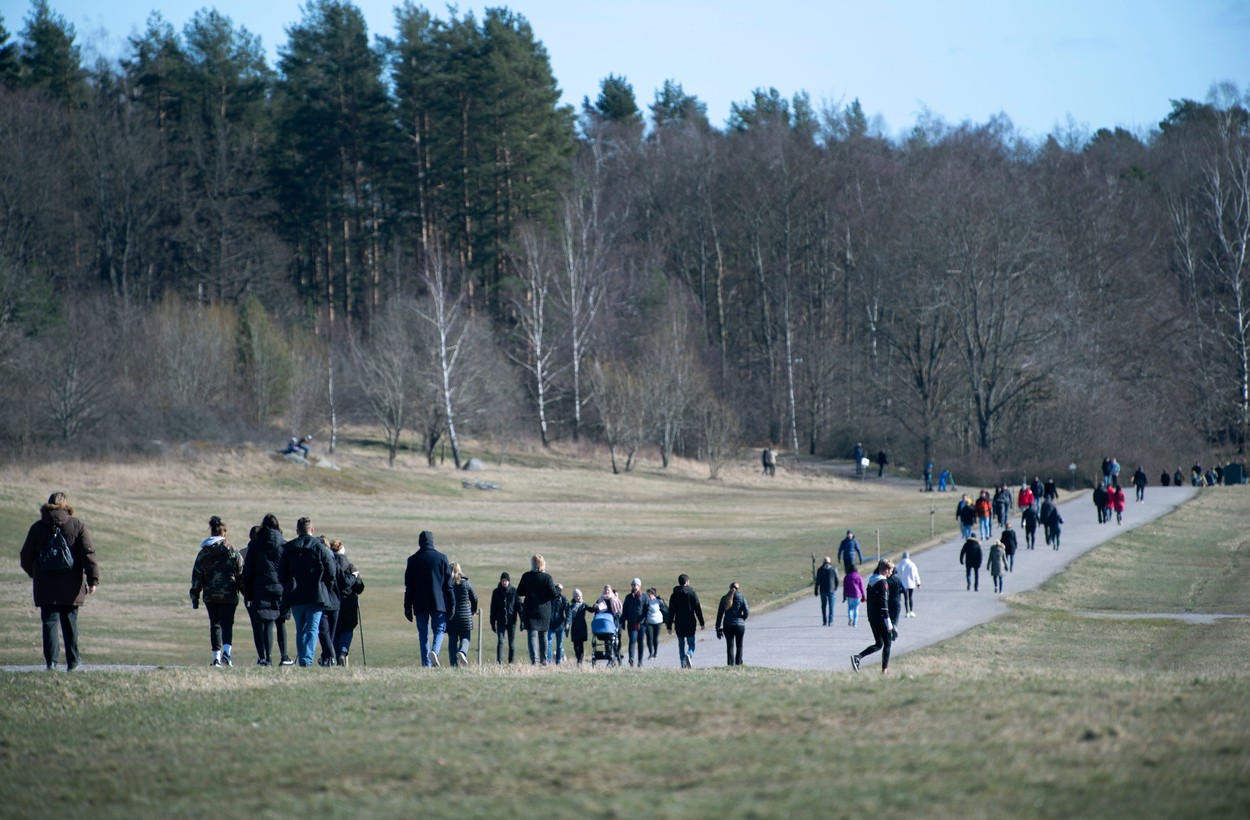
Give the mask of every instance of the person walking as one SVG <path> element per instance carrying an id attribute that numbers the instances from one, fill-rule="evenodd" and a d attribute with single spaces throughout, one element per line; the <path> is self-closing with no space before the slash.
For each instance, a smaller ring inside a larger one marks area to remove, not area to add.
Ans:
<path id="1" fill-rule="evenodd" d="M 628 638 L 628 657 L 630 667 L 635 666 L 635 653 L 637 660 L 636 666 L 642 667 L 644 647 L 643 627 L 646 617 L 648 603 L 642 589 L 642 582 L 638 577 L 631 580 L 630 592 L 624 597 L 622 604 L 622 619 Z"/>
<path id="2" fill-rule="evenodd" d="M 544 557 L 540 554 L 533 554 L 530 559 L 531 569 L 522 575 L 517 587 L 517 597 L 521 607 L 522 628 L 526 631 L 531 664 L 547 665 L 547 638 L 551 617 L 551 604 L 561 593 L 551 576 L 545 571 L 546 565 Z"/>
<path id="3" fill-rule="evenodd" d="M 853 567 L 863 562 L 863 556 L 858 543 L 852 531 L 848 530 L 845 537 L 840 543 L 835 554 L 838 560 L 843 563 L 845 571 L 849 573 Z"/>
<path id="4" fill-rule="evenodd" d="M 992 537 L 992 503 L 990 495 L 988 491 L 983 489 L 974 505 L 979 526 L 980 537 L 984 540 Z"/>
<path id="5" fill-rule="evenodd" d="M 814 581 L 814 593 L 820 600 L 823 626 L 832 626 L 834 618 L 835 602 L 835 595 L 839 585 L 839 580 L 836 568 L 829 556 L 825 556 L 823 564 L 816 570 Z"/>
<path id="6" fill-rule="evenodd" d="M 1100 483 L 1094 489 L 1090 498 L 1096 509 L 1097 519 L 1099 524 L 1104 524 L 1108 519 L 1107 510 L 1109 499 L 1108 487 Z"/>
<path id="7" fill-rule="evenodd" d="M 419 649 L 422 667 L 439 667 L 438 656 L 446 629 L 448 615 L 454 603 L 450 563 L 445 555 L 436 549 L 433 534 L 429 531 L 421 531 L 418 540 L 418 551 L 409 557 L 405 572 L 405 617 L 410 623 L 415 620 L 419 636 Z"/>
<path id="8" fill-rule="evenodd" d="M 589 638 L 587 621 L 586 620 L 589 608 L 585 602 L 580 589 L 575 588 L 570 602 L 569 615 L 569 633 L 575 652 L 576 663 L 580 667 L 584 660 L 585 644 Z"/>
<path id="9" fill-rule="evenodd" d="M 567 626 L 569 601 L 562 595 L 563 585 L 556 583 L 557 595 L 551 602 L 551 617 L 548 628 L 547 647 L 546 657 L 549 663 L 554 661 L 556 665 L 562 664 L 564 658 L 563 647 L 563 639 Z"/>
<path id="10" fill-rule="evenodd" d="M 19 555 L 19 561 L 23 570 L 32 580 L 33 603 L 40 611 L 43 654 L 47 669 L 54 669 L 60 661 L 60 646 L 64 642 L 67 672 L 79 669 L 82 663 L 78 642 L 78 610 L 98 588 L 100 576 L 93 540 L 63 491 L 52 492 L 40 509 L 40 518 L 29 529 Z"/>
<path id="11" fill-rule="evenodd" d="M 1048 528 L 1051 534 L 1051 543 L 1054 550 L 1058 550 L 1060 546 L 1061 531 L 1064 520 L 1056 507 L 1052 505 L 1049 516 L 1049 523 Z"/>
<path id="12" fill-rule="evenodd" d="M 497 586 L 492 592 L 490 608 L 490 629 L 497 637 L 497 664 L 503 664 L 505 638 L 507 645 L 508 665 L 515 663 L 515 643 L 516 629 L 519 613 L 515 588 L 511 585 L 510 574 L 504 570 L 500 576 Z"/>
<path id="13" fill-rule="evenodd" d="M 887 609 L 892 626 L 890 633 L 892 642 L 898 640 L 897 626 L 900 620 L 902 600 L 905 597 L 901 580 L 896 577 L 896 573 L 892 571 L 887 577 Z M 896 566 L 891 562 L 892 569 Z"/>
<path id="14" fill-rule="evenodd" d="M 1004 484 L 1000 484 L 993 498 L 994 513 L 1000 529 L 1004 529 L 1009 522 L 1011 510 L 1013 502 L 1013 494 Z"/>
<path id="15" fill-rule="evenodd" d="M 921 584 L 921 580 L 917 565 L 909 556 L 908 552 L 904 551 L 894 573 L 901 583 L 903 588 L 903 600 L 905 607 L 905 617 L 912 618 L 916 616 L 914 606 L 914 594 Z"/>
<path id="16" fill-rule="evenodd" d="M 887 560 L 880 560 L 875 571 L 868 579 L 866 606 L 868 618 L 875 643 L 850 657 L 853 670 L 859 673 L 863 657 L 878 651 L 882 651 L 882 673 L 887 675 L 895 625 L 889 615 L 888 602 L 888 579 L 893 571 L 893 565 Z"/>
<path id="17" fill-rule="evenodd" d="M 1031 550 L 1035 549 L 1035 535 L 1039 520 L 1038 512 L 1032 504 L 1022 508 L 1022 526 L 1024 529 L 1027 549 Z"/>
<path id="18" fill-rule="evenodd" d="M 1108 493 L 1109 508 L 1108 511 L 1108 519 L 1112 510 L 1114 509 L 1117 525 L 1122 525 L 1122 518 L 1126 502 L 1126 496 L 1124 490 L 1117 481 L 1114 481 Z"/>
<path id="19" fill-rule="evenodd" d="M 345 585 L 340 592 L 340 608 L 333 635 L 334 664 L 345 667 L 349 665 L 349 654 L 355 631 L 360 622 L 359 613 L 359 596 L 364 590 L 364 583 L 357 568 L 346 556 L 345 547 L 340 539 L 334 539 L 329 542 L 329 547 L 337 562 Z"/>
<path id="20" fill-rule="evenodd" d="M 286 624 L 290 613 L 283 605 L 283 586 L 278 572 L 285 540 L 276 516 L 271 513 L 265 515 L 260 526 L 254 528 L 245 552 L 242 577 L 242 589 L 252 628 L 259 666 L 271 666 L 275 632 L 282 666 L 295 665 L 288 653 Z"/>
<path id="21" fill-rule="evenodd" d="M 667 615 L 667 604 L 659 597 L 655 586 L 647 589 L 647 613 L 644 628 L 649 659 L 656 659 L 658 652 L 659 633 Z"/>
<path id="22" fill-rule="evenodd" d="M 302 516 L 297 522 L 297 537 L 283 545 L 279 566 L 279 578 L 283 588 L 283 608 L 291 612 L 296 628 L 297 661 L 301 667 L 312 667 L 322 612 L 330 599 L 331 589 L 341 587 L 338 565 L 327 547 L 320 538 L 315 536 L 311 519 Z"/>
<path id="23" fill-rule="evenodd" d="M 1132 482 L 1135 488 L 1135 498 L 1136 502 L 1140 503 L 1144 502 L 1144 494 L 1145 488 L 1148 484 L 1148 479 L 1143 465 L 1139 465 L 1136 469 L 1132 478 Z"/>
<path id="24" fill-rule="evenodd" d="M 1022 483 L 1017 496 L 1017 506 L 1022 515 L 1026 509 L 1035 508 L 1036 501 L 1031 487 L 1026 483 Z"/>
<path id="25" fill-rule="evenodd" d="M 886 451 L 882 449 L 877 452 L 876 461 L 879 469 L 878 474 L 879 478 L 883 477 L 884 468 L 888 463 L 888 457 Z"/>
<path id="26" fill-rule="evenodd" d="M 447 621 L 448 655 L 450 667 L 468 667 L 468 653 L 470 649 L 473 617 L 478 613 L 478 595 L 458 562 L 450 562 L 450 566 L 453 598 Z"/>
<path id="27" fill-rule="evenodd" d="M 853 451 L 853 455 L 855 470 L 855 475 L 862 478 L 864 471 L 864 460 L 865 452 L 862 443 L 857 443 Z"/>
<path id="28" fill-rule="evenodd" d="M 977 538 L 969 537 L 963 545 L 959 557 L 959 561 L 965 568 L 967 589 L 979 591 L 979 570 L 982 564 L 983 554 L 981 545 Z"/>
<path id="29" fill-rule="evenodd" d="M 934 490 L 933 481 L 933 464 L 929 461 L 925 466 L 923 471 L 924 491 L 927 492 L 931 492 Z"/>
<path id="30" fill-rule="evenodd" d="M 336 583 L 329 588 L 326 603 L 324 604 L 318 630 L 318 639 L 321 651 L 318 662 L 321 667 L 331 667 L 336 665 L 336 652 L 334 642 L 341 606 L 342 597 L 347 587 L 347 579 L 343 576 L 344 564 L 336 558 L 334 560 L 336 568 Z M 324 546 L 335 556 L 328 539 L 323 535 L 319 537 Z"/>
<path id="31" fill-rule="evenodd" d="M 1001 594 L 1003 590 L 1003 579 L 1007 570 L 1008 562 L 1005 548 L 1000 541 L 996 541 L 990 546 L 986 563 L 986 567 L 991 576 L 995 592 Z"/>
<path id="32" fill-rule="evenodd" d="M 1003 545 L 1007 560 L 1007 568 L 1008 572 L 1014 572 L 1014 560 L 1018 547 L 1017 534 L 1008 521 L 1000 535 L 1000 541 Z"/>
<path id="33" fill-rule="evenodd" d="M 864 598 L 864 584 L 862 576 L 857 572 L 856 567 L 852 565 L 843 580 L 843 599 L 847 606 L 848 618 L 848 626 L 855 627 L 858 622 L 859 603 Z"/>
<path id="34" fill-rule="evenodd" d="M 210 643 L 213 655 L 211 667 L 232 667 L 233 626 L 242 582 L 243 558 L 226 539 L 227 527 L 219 516 L 214 515 L 209 520 L 210 536 L 203 541 L 194 562 L 189 593 L 193 610 L 199 608 L 202 595 L 210 623 Z"/>
<path id="35" fill-rule="evenodd" d="M 743 644 L 746 622 L 749 616 L 749 608 L 745 598 L 741 593 L 739 584 L 735 582 L 730 584 L 728 592 L 720 599 L 715 627 L 717 638 L 726 640 L 727 666 L 739 666 L 743 664 Z"/>
<path id="36" fill-rule="evenodd" d="M 1039 513 L 1039 522 L 1043 528 L 1046 544 L 1053 545 L 1054 535 L 1052 527 L 1053 518 L 1056 512 L 1056 507 L 1052 500 L 1046 499 L 1041 502 Z"/>
<path id="37" fill-rule="evenodd" d="M 956 517 L 959 522 L 961 534 L 964 538 L 972 537 L 978 518 L 975 506 L 967 494 L 963 494 L 960 501 L 957 506 Z"/>
<path id="38" fill-rule="evenodd" d="M 692 668 L 692 658 L 695 648 L 696 621 L 700 630 L 706 627 L 698 596 L 689 583 L 689 576 L 683 572 L 678 579 L 678 584 L 674 587 L 668 604 L 669 612 L 666 622 L 667 630 L 671 635 L 676 630 L 680 664 L 682 668 Z"/>

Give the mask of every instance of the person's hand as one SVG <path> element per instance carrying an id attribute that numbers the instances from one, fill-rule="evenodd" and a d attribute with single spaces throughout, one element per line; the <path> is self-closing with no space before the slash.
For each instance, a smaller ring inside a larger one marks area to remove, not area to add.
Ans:
<path id="1" fill-rule="evenodd" d="M 405 607 L 404 614 L 406 621 L 413 622 L 414 618 L 413 611 L 411 607 Z"/>
<path id="2" fill-rule="evenodd" d="M 89 595 L 93 595 L 98 586 L 93 584 L 88 586 L 87 593 Z"/>
<path id="3" fill-rule="evenodd" d="M 723 638 L 723 630 L 721 629 L 717 629 L 716 632 L 716 636 L 718 640 L 724 639 Z"/>
<path id="4" fill-rule="evenodd" d="M 195 611 L 199 609 L 200 603 L 199 599 L 195 598 L 191 598 L 191 603 L 192 607 Z"/>
<path id="5" fill-rule="evenodd" d="M 887 631 L 892 632 L 894 631 L 894 627 L 892 622 L 888 617 L 885 622 L 885 626 Z"/>

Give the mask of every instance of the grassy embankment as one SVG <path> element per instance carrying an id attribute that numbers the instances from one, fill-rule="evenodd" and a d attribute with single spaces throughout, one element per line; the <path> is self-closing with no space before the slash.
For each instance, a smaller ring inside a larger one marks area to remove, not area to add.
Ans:
<path id="1" fill-rule="evenodd" d="M 548 816 L 772 817 L 783 816 L 1044 816 L 1243 817 L 1250 803 L 1250 619 L 1192 626 L 1169 620 L 1092 620 L 1074 611 L 1248 613 L 1250 570 L 1245 566 L 1247 495 L 1240 490 L 1211 490 L 1177 513 L 1099 548 L 1038 591 L 1014 598 L 1011 615 L 896 663 L 896 677 L 713 668 L 693 671 L 422 670 L 411 667 L 411 631 L 398 620 L 398 567 L 407 551 L 393 535 L 429 526 L 491 587 L 499 564 L 518 570 L 535 547 L 580 585 L 688 571 L 714 589 L 733 576 L 777 599 L 804 585 L 809 555 L 847 525 L 865 531 L 888 519 L 895 544 L 928 536 L 928 506 L 915 495 L 792 475 L 767 484 L 743 468 L 717 487 L 690 475 L 616 477 L 567 465 L 562 470 L 494 469 L 486 476 L 505 488 L 499 493 L 461 492 L 456 475 L 375 471 L 294 478 L 269 505 L 287 521 L 311 507 L 327 532 L 346 535 L 353 558 L 374 582 L 366 592 L 371 667 L 334 670 L 172 668 L 145 673 L 9 674 L 0 680 L 0 802 L 9 816 L 261 815 Z M 284 474 L 214 466 L 180 477 L 151 476 L 123 488 L 125 471 L 70 488 L 104 547 L 111 588 L 82 613 L 87 662 L 203 663 L 204 617 L 185 608 L 185 581 L 202 520 L 218 509 L 239 521 L 255 519 L 258 493 Z M 38 663 L 37 624 L 27 604 L 28 587 L 8 563 L 3 569 L 4 662 Z M 11 545 L 48 478 L 0 484 L 0 530 Z"/>

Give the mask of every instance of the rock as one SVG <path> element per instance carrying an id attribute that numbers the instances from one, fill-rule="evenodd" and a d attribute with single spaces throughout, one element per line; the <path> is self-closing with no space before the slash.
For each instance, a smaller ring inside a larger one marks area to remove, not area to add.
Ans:
<path id="1" fill-rule="evenodd" d="M 471 458 L 464 464 L 463 469 L 466 471 L 480 471 L 484 470 L 484 465 L 478 458 Z"/>

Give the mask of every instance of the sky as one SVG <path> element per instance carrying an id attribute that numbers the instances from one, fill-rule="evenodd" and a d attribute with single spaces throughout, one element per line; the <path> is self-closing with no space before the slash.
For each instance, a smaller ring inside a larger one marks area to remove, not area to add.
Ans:
<path id="1" fill-rule="evenodd" d="M 501 4 L 526 17 L 546 49 L 565 102 L 579 107 L 584 97 L 594 100 L 605 76 L 625 76 L 644 112 L 667 78 L 706 103 L 710 122 L 723 126 L 733 104 L 748 101 L 754 89 L 776 88 L 785 98 L 806 90 L 816 108 L 846 105 L 856 99 L 887 135 L 898 136 L 924 117 L 936 116 L 951 124 L 980 123 L 1004 113 L 1026 138 L 1118 127 L 1141 133 L 1154 126 L 1171 110 L 1170 99 L 1205 100 L 1214 82 L 1233 81 L 1244 95 L 1250 91 L 1250 0 L 929 0 L 773 0 L 515 0 L 511 3 L 459 3 L 461 15 Z M 302 19 L 299 0 L 49 0 L 49 7 L 73 25 L 85 54 L 117 57 L 127 53 L 127 38 L 142 31 L 153 8 L 179 30 L 203 7 L 210 6 L 261 38 L 273 61 L 286 40 L 286 28 Z M 392 35 L 397 0 L 357 0 L 372 34 Z M 16 38 L 30 9 L 28 0 L 0 0 L 5 26 Z M 445 5 L 420 2 L 444 20 L 449 16 Z"/>

